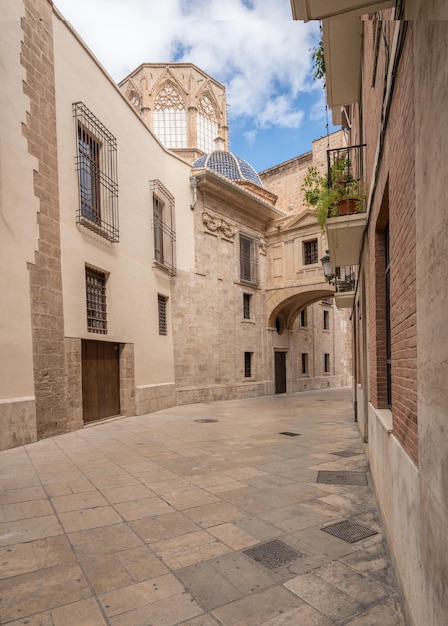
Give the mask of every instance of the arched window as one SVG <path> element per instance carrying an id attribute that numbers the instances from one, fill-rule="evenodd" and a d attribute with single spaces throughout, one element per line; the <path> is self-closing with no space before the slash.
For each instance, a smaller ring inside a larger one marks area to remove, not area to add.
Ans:
<path id="1" fill-rule="evenodd" d="M 182 148 L 187 147 L 187 124 L 185 106 L 180 94 L 172 84 L 167 83 L 159 93 L 156 99 L 154 109 L 154 132 L 166 148 Z"/>
<path id="2" fill-rule="evenodd" d="M 205 95 L 200 98 L 198 105 L 197 122 L 197 147 L 204 152 L 208 153 L 213 151 L 215 148 L 214 141 L 218 134 L 218 125 L 216 113 L 211 101 L 208 96 Z"/>

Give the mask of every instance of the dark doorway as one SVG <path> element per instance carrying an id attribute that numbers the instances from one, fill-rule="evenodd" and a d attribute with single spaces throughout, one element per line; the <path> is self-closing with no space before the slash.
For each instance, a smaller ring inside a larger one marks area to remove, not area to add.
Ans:
<path id="1" fill-rule="evenodd" d="M 275 352 L 275 393 L 286 393 L 286 352 Z"/>
<path id="2" fill-rule="evenodd" d="M 84 423 L 95 421 L 120 414 L 119 356 L 119 344 L 98 341 L 82 340 L 82 381 L 83 415 Z"/>

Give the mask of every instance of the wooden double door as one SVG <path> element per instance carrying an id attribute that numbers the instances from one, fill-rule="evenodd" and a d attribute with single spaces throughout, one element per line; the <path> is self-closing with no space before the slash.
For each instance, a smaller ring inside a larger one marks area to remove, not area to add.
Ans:
<path id="1" fill-rule="evenodd" d="M 275 393 L 286 393 L 286 352 L 277 351 L 274 353 L 275 357 Z"/>
<path id="2" fill-rule="evenodd" d="M 119 366 L 120 344 L 98 341 L 82 340 L 82 383 L 83 417 L 84 423 L 95 421 L 120 414 L 120 383 Z"/>

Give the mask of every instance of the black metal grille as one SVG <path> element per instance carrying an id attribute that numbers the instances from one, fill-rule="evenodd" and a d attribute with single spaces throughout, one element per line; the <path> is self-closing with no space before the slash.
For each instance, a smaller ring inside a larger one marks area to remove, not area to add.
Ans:
<path id="1" fill-rule="evenodd" d="M 255 239 L 244 235 L 240 234 L 240 279 L 244 282 L 256 285 L 258 284 L 258 262 L 256 254 L 257 248 Z"/>
<path id="2" fill-rule="evenodd" d="M 158 313 L 159 331 L 159 335 L 167 336 L 167 297 L 162 295 L 158 294 Z"/>
<path id="3" fill-rule="evenodd" d="M 274 569 L 290 563 L 298 559 L 302 554 L 279 540 L 274 540 L 243 551 L 243 553 L 258 562 L 270 569 Z"/>
<path id="4" fill-rule="evenodd" d="M 367 485 L 367 478 L 365 472 L 356 472 L 340 470 L 341 471 L 318 471 L 317 483 L 327 484 L 358 485 Z"/>
<path id="5" fill-rule="evenodd" d="M 250 310 L 251 294 L 244 293 L 243 296 L 243 318 L 246 319 L 250 319 Z"/>
<path id="6" fill-rule="evenodd" d="M 106 298 L 106 278 L 105 273 L 87 266 L 85 267 L 86 286 L 87 326 L 88 331 L 101 334 L 107 334 L 107 321 Z"/>
<path id="7" fill-rule="evenodd" d="M 152 180 L 149 185 L 153 195 L 153 214 L 152 225 L 154 236 L 154 257 L 159 267 L 172 276 L 176 275 L 175 250 L 175 245 L 176 237 L 174 227 L 174 198 L 159 180 Z"/>
<path id="8" fill-rule="evenodd" d="M 374 530 L 349 520 L 347 520 L 322 528 L 321 530 L 331 535 L 344 540 L 349 543 L 353 543 L 360 540 L 377 534 L 377 531 Z"/>
<path id="9" fill-rule="evenodd" d="M 252 375 L 252 353 L 250 352 L 245 352 L 244 355 L 244 376 L 247 377 L 251 377 Z"/>
<path id="10" fill-rule="evenodd" d="M 303 242 L 304 261 L 304 265 L 314 264 L 318 263 L 318 243 L 316 238 L 312 240 Z"/>
<path id="11" fill-rule="evenodd" d="M 119 242 L 117 162 L 117 150 L 116 139 L 82 102 L 73 103 L 73 112 L 77 125 L 77 154 L 75 158 L 76 169 L 78 173 L 79 204 L 76 216 L 77 223 L 114 243 Z"/>

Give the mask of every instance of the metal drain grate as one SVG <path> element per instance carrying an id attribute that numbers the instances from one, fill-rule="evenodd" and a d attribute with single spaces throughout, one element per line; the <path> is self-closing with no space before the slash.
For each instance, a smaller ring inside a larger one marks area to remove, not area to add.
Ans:
<path id="1" fill-rule="evenodd" d="M 330 454 L 336 455 L 342 457 L 347 457 L 345 458 L 351 457 L 362 453 L 351 450 L 347 449 L 349 450 L 338 451 L 340 452 L 334 452 Z"/>
<path id="2" fill-rule="evenodd" d="M 302 556 L 302 554 L 279 540 L 275 540 L 259 545 L 242 552 L 246 555 L 270 569 L 274 569 L 292 562 Z"/>
<path id="3" fill-rule="evenodd" d="M 319 470 L 316 483 L 331 484 L 360 485 L 368 485 L 366 473 L 362 472 L 340 471 L 320 471 Z"/>
<path id="4" fill-rule="evenodd" d="M 195 419 L 194 422 L 199 423 L 213 423 L 219 421 L 215 419 L 205 418 L 201 418 L 199 419 Z"/>
<path id="5" fill-rule="evenodd" d="M 378 533 L 374 530 L 357 523 L 346 520 L 320 529 L 327 533 L 343 540 L 349 543 L 353 543 L 371 536 L 372 536 Z"/>
<path id="6" fill-rule="evenodd" d="M 281 432 L 278 434 L 291 437 L 300 436 L 300 433 L 286 432 Z"/>

